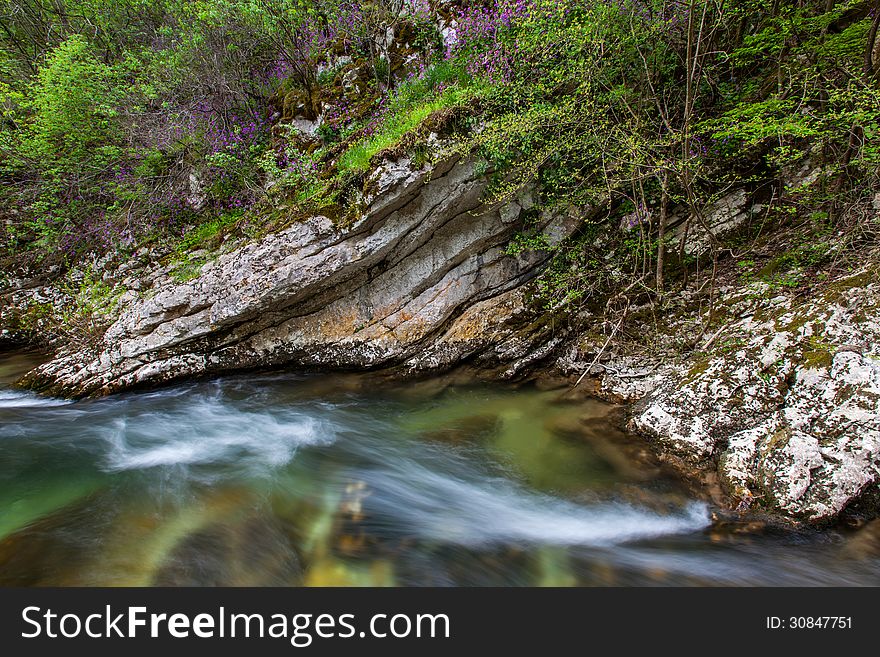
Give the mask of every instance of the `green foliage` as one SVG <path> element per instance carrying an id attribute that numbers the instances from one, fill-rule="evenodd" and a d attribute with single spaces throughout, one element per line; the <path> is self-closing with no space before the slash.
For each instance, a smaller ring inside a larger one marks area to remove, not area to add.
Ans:
<path id="1" fill-rule="evenodd" d="M 844 1 L 825 11 L 820 3 L 698 2 L 690 4 L 691 13 L 681 14 L 682 5 L 658 0 L 632 10 L 618 4 L 566 3 L 563 12 L 545 13 L 541 1 L 528 19 L 498 24 L 462 51 L 464 60 L 480 60 L 480 54 L 502 59 L 507 52 L 518 53 L 501 75 L 489 65 L 483 68 L 492 86 L 483 93 L 484 116 L 480 131 L 461 147 L 461 152 L 476 151 L 494 174 L 490 200 L 500 202 L 527 186 L 537 187 L 540 207 L 603 206 L 608 210 L 607 232 L 614 249 L 613 260 L 602 266 L 645 276 L 653 271 L 662 243 L 668 250 L 668 236 L 659 234 L 660 187 L 665 183 L 668 206 L 699 218 L 733 185 L 777 183 L 788 202 L 773 207 L 772 218 L 783 222 L 799 214 L 831 213 L 843 203 L 866 203 L 877 188 L 880 99 L 876 76 L 869 80 L 861 73 L 871 19 L 866 2 Z M 781 254 L 775 275 L 760 276 L 778 286 L 798 286 L 804 272 L 826 259 L 829 245 L 825 241 Z M 573 272 L 553 274 L 559 289 L 547 298 L 566 297 L 574 279 L 596 267 L 568 256 Z M 819 172 L 791 186 L 786 179 L 810 158 Z M 677 266 L 690 267 L 692 259 L 684 258 Z M 723 246 L 715 239 L 710 244 L 713 251 Z"/>
<path id="2" fill-rule="evenodd" d="M 521 233 L 517 233 L 505 249 L 506 255 L 518 256 L 525 252 L 550 250 L 551 247 L 545 234 L 538 232 L 525 232 Z"/>
<path id="3" fill-rule="evenodd" d="M 25 108 L 32 111 L 32 117 L 22 143 L 25 157 L 57 159 L 60 163 L 69 165 L 90 164 L 95 167 L 103 167 L 119 155 L 118 139 L 120 135 L 114 121 L 123 92 L 121 88 L 122 72 L 98 60 L 85 38 L 75 34 L 53 50 L 46 62 L 40 69 L 30 90 Z"/>
<path id="4" fill-rule="evenodd" d="M 596 224 L 584 228 L 595 238 L 562 246 L 539 285 L 550 306 L 570 303 L 634 277 L 645 287 L 662 255 L 678 249 L 661 229 L 661 207 L 678 213 L 691 229 L 735 184 L 773 190 L 772 207 L 761 221 L 783 222 L 813 215 L 830 231 L 839 222 L 840 208 L 866 204 L 878 187 L 880 107 L 876 54 L 870 50 L 871 2 L 847 0 L 834 4 L 748 0 L 636 0 L 630 3 L 588 3 L 576 0 L 501 0 L 454 3 L 459 33 L 445 48 L 434 17 L 411 4 L 387 0 L 354 4 L 337 0 L 18 0 L 28 11 L 8 12 L 0 40 L 0 200 L 4 211 L 3 244 L 15 253 L 28 249 L 73 260 L 86 250 L 122 249 L 149 237 L 174 241 L 179 278 L 193 276 L 204 262 L 186 257 L 193 249 L 212 249 L 232 224 L 257 224 L 271 216 L 348 203 L 380 153 L 406 151 L 419 166 L 437 154 L 425 141 L 442 117 L 456 116 L 454 139 L 443 140 L 449 151 L 473 158 L 490 180 L 486 201 L 502 202 L 529 187 L 540 212 L 592 207 Z M 775 268 L 789 283 L 822 264 L 830 238 L 825 234 L 812 245 L 781 254 Z M 547 246 L 527 231 L 509 246 L 510 255 Z M 296 117 L 323 118 L 317 136 L 300 134 L 293 126 Z M 381 45 L 390 26 L 405 42 L 396 53 Z M 682 251 L 663 266 L 687 269 L 697 258 Z M 818 173 L 791 184 L 792 173 L 808 163 Z M 713 257 L 724 250 L 721 240 L 709 240 Z"/>
<path id="5" fill-rule="evenodd" d="M 461 65 L 455 62 L 442 60 L 430 66 L 422 77 L 413 77 L 401 83 L 388 98 L 383 100 L 376 119 L 366 127 L 364 136 L 349 146 L 340 158 L 337 166 L 340 178 L 353 172 L 362 172 L 368 170 L 371 159 L 379 152 L 395 147 L 404 136 L 420 127 L 426 119 L 436 112 L 474 103 L 488 87 L 484 82 L 470 79 Z"/>
<path id="6" fill-rule="evenodd" d="M 84 199 L 99 190 L 103 177 L 123 154 L 122 135 L 116 120 L 122 92 L 123 67 L 107 65 L 99 59 L 85 38 L 75 34 L 54 48 L 23 91 L 15 91 L 7 85 L 5 91 L 6 116 L 9 122 L 2 134 L 3 170 L 7 176 L 25 168 L 38 172 L 43 182 L 35 197 L 31 197 L 28 210 L 42 219 L 36 226 L 43 239 L 50 238 L 72 213 L 85 206 Z"/>
<path id="7" fill-rule="evenodd" d="M 172 278 L 178 282 L 184 282 L 196 278 L 199 274 L 203 265 L 212 258 L 207 252 L 214 251 L 220 244 L 219 238 L 229 229 L 239 223 L 244 215 L 243 210 L 235 210 L 226 212 L 204 221 L 190 229 L 176 245 L 170 274 Z"/>
<path id="8" fill-rule="evenodd" d="M 395 147 L 403 136 L 421 126 L 424 121 L 435 112 L 465 103 L 473 97 L 470 89 L 449 88 L 437 96 L 419 96 L 412 94 L 406 89 L 392 101 L 391 105 L 378 130 L 362 139 L 348 149 L 340 159 L 338 166 L 340 174 L 356 171 L 366 171 L 373 156 L 381 151 Z"/>
<path id="9" fill-rule="evenodd" d="M 226 229 L 239 221 L 243 215 L 243 211 L 229 211 L 209 220 L 199 224 L 186 233 L 177 245 L 177 251 L 182 254 L 195 249 L 211 248 L 215 239 Z"/>
<path id="10" fill-rule="evenodd" d="M 124 289 L 112 287 L 100 279 L 96 277 L 91 269 L 87 269 L 84 274 L 80 283 L 73 296 L 74 306 L 72 312 L 80 316 L 97 317 L 111 315 L 114 311 L 120 297 L 123 293 Z"/>
<path id="11" fill-rule="evenodd" d="M 205 257 L 193 257 L 185 254 L 182 258 L 176 261 L 170 272 L 172 279 L 179 283 L 190 281 L 198 277 L 204 264 L 209 260 Z"/>

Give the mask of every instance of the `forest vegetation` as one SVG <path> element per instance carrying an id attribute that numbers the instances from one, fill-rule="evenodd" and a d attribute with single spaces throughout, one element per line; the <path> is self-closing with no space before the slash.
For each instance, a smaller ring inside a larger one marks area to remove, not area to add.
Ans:
<path id="1" fill-rule="evenodd" d="M 633 290 L 660 298 L 698 269 L 713 270 L 719 259 L 734 255 L 744 276 L 772 276 L 781 285 L 797 285 L 876 237 L 880 112 L 880 0 L 369 0 L 4 0 L 0 13 L 0 250 L 5 269 L 21 263 L 63 273 L 108 253 L 121 259 L 143 248 L 182 259 L 181 277 L 197 274 L 201 259 L 186 260 L 186 253 L 216 249 L 228 235 L 252 238 L 307 215 L 322 212 L 343 226 L 355 219 L 366 173 L 382 159 L 406 154 L 416 162 L 455 153 L 473 157 L 491 179 L 487 202 L 499 202 L 533 189 L 535 212 L 570 207 L 596 207 L 576 239 L 564 243 L 540 284 L 547 307 L 560 308 L 612 290 Z M 705 217 L 715 202 L 741 187 L 761 202 L 762 212 L 731 237 L 716 235 Z M 800 242 L 780 251 L 771 270 L 750 260 L 748 245 L 785 225 L 798 227 Z M 524 230 L 509 249 L 541 248 L 540 238 Z M 708 236 L 709 250 L 695 253 L 686 244 L 699 231 Z M 674 235 L 668 230 L 671 215 L 687 217 Z"/>

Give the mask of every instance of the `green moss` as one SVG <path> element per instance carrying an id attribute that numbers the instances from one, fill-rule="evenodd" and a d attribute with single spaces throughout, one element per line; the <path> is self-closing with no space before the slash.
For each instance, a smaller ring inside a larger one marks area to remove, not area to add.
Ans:
<path id="1" fill-rule="evenodd" d="M 778 317 L 775 323 L 775 327 L 778 332 L 787 331 L 787 332 L 796 333 L 808 324 L 814 321 L 807 312 L 801 311 L 795 312 L 791 320 L 786 323 L 782 323 Z M 782 315 L 788 314 L 787 310 L 783 311 Z"/>
<path id="2" fill-rule="evenodd" d="M 824 295 L 825 300 L 831 302 L 835 302 L 846 296 L 849 291 L 855 288 L 864 287 L 878 280 L 878 271 L 876 267 L 871 267 L 859 273 L 839 279 L 830 283 L 826 288 Z"/>
<path id="3" fill-rule="evenodd" d="M 339 178 L 353 172 L 363 172 L 368 170 L 374 157 L 381 152 L 395 150 L 406 135 L 414 133 L 434 115 L 458 107 L 465 107 L 482 93 L 482 87 L 476 83 L 448 87 L 438 94 L 435 90 L 450 80 L 461 77 L 461 71 L 447 63 L 433 67 L 424 80 L 416 79 L 401 86 L 375 132 L 351 144 L 341 156 L 337 165 Z M 420 144 L 423 140 L 414 138 L 413 145 Z"/>
<path id="4" fill-rule="evenodd" d="M 368 170 L 373 157 L 382 150 L 390 149 L 397 144 L 404 135 L 415 129 L 434 112 L 445 107 L 441 100 L 437 100 L 414 108 L 395 117 L 388 121 L 379 132 L 357 143 L 343 154 L 339 162 L 338 167 L 341 174 Z"/>
<path id="5" fill-rule="evenodd" d="M 809 350 L 804 352 L 801 357 L 801 361 L 804 367 L 808 369 L 823 369 L 831 366 L 833 359 L 833 354 L 828 351 L 822 350 Z"/>
<path id="6" fill-rule="evenodd" d="M 708 369 L 710 360 L 707 356 L 696 361 L 689 370 L 685 377 L 684 383 L 689 384 L 696 380 L 696 379 Z"/>
<path id="7" fill-rule="evenodd" d="M 187 282 L 196 278 L 200 275 L 202 267 L 211 259 L 207 257 L 183 260 L 178 261 L 176 266 L 169 272 L 172 279 L 179 283 Z"/>
<path id="8" fill-rule="evenodd" d="M 247 214 L 243 210 L 227 211 L 212 217 L 208 220 L 191 228 L 175 246 L 171 260 L 172 268 L 169 273 L 176 282 L 185 282 L 198 277 L 204 264 L 212 259 L 213 255 L 200 255 L 194 258 L 192 253 L 196 251 L 215 251 L 223 246 L 222 237 L 229 234 L 238 227 L 245 217 L 250 221 L 257 219 L 256 223 L 261 226 L 265 226 L 271 222 L 272 215 L 268 213 L 261 215 L 252 212 Z M 259 232 L 251 227 L 255 235 Z"/>
<path id="9" fill-rule="evenodd" d="M 188 252 L 202 248 L 212 248 L 219 245 L 219 237 L 241 220 L 244 215 L 244 211 L 238 210 L 222 213 L 195 226 L 186 233 L 176 247 L 178 254 L 184 255 Z"/>

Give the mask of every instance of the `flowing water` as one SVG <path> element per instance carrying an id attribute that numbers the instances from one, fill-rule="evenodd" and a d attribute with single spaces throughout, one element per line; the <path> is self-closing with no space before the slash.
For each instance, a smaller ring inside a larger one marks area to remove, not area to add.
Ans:
<path id="1" fill-rule="evenodd" d="M 395 386 L 362 376 L 249 375 L 77 402 L 50 399 L 13 389 L 9 383 L 35 362 L 21 354 L 0 359 L 0 585 L 623 585 L 880 584 L 880 539 L 875 524 L 857 532 L 800 533 L 710 522 L 710 509 L 646 459 L 644 446 L 614 429 L 608 406 L 593 401 L 565 402 L 558 391 L 434 383 Z"/>

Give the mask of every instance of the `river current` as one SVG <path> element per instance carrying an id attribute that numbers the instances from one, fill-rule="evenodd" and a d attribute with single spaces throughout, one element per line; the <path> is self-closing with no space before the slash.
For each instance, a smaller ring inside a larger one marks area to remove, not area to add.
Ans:
<path id="1" fill-rule="evenodd" d="M 251 374 L 76 402 L 47 398 L 13 388 L 11 382 L 34 362 L 32 356 L 19 354 L 0 357 L 0 585 L 554 585 L 875 585 L 880 583 L 880 535 L 875 523 L 857 531 L 800 532 L 733 522 L 713 522 L 712 509 L 646 457 L 645 445 L 614 428 L 613 408 L 597 401 L 566 401 L 559 391 L 438 380 L 400 386 L 365 376 Z"/>

